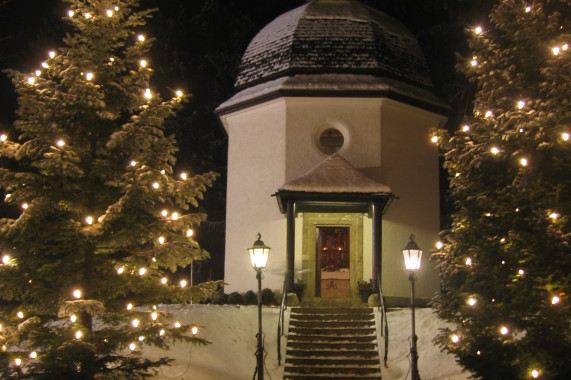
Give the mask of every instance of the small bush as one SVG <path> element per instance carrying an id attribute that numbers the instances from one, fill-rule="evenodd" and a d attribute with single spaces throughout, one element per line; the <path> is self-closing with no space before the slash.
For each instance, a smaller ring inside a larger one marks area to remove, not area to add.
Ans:
<path id="1" fill-rule="evenodd" d="M 244 304 L 247 305 L 253 305 L 257 304 L 257 294 L 255 293 L 251 290 L 250 290 L 246 292 L 243 298 Z"/>
<path id="2" fill-rule="evenodd" d="M 236 292 L 232 292 L 228 297 L 228 303 L 232 305 L 240 305 L 244 303 L 243 297 L 240 293 Z"/>
<path id="3" fill-rule="evenodd" d="M 272 290 L 268 288 L 264 288 L 262 291 L 262 304 L 265 305 L 275 304 L 276 303 L 275 299 L 275 295 L 273 291 Z"/>
<path id="4" fill-rule="evenodd" d="M 213 297 L 212 304 L 217 305 L 223 305 L 228 303 L 228 295 L 222 292 L 224 291 L 221 290 Z"/>

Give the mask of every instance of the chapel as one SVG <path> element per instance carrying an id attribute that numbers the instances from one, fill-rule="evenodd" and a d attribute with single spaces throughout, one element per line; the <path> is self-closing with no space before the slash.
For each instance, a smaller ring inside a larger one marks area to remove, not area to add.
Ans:
<path id="1" fill-rule="evenodd" d="M 263 28 L 252 40 L 243 55 L 235 85 L 236 94 L 216 108 L 216 113 L 228 135 L 228 166 L 225 264 L 226 292 L 256 289 L 256 280 L 247 251 L 260 233 L 265 244 L 271 247 L 267 268 L 264 272 L 263 287 L 280 290 L 285 282 L 290 292 L 300 282 L 306 286 L 302 301 L 314 304 L 352 304 L 360 302 L 358 285 L 371 279 L 374 286 L 380 280 L 387 303 L 395 305 L 409 302 L 410 286 L 401 251 L 408 244 L 411 233 L 424 253 L 421 267 L 417 274 L 417 297 L 428 301 L 439 289 L 438 273 L 429 258 L 440 233 L 438 147 L 431 142 L 431 131 L 444 126 L 449 108 L 446 103 L 436 96 L 425 58 L 415 37 L 397 20 L 356 0 L 313 0 L 278 17 Z"/>

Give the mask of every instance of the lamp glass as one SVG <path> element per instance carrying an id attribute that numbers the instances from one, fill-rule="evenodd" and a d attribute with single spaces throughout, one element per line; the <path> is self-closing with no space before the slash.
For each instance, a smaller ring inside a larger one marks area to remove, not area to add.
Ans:
<path id="1" fill-rule="evenodd" d="M 410 271 L 414 271 L 419 270 L 421 262 L 421 259 L 423 251 L 419 249 L 405 249 L 403 250 L 402 250 L 405 263 L 406 270 Z"/>
<path id="2" fill-rule="evenodd" d="M 266 267 L 270 249 L 269 247 L 263 247 L 255 246 L 248 249 L 252 265 L 255 270 L 261 269 L 265 269 Z"/>

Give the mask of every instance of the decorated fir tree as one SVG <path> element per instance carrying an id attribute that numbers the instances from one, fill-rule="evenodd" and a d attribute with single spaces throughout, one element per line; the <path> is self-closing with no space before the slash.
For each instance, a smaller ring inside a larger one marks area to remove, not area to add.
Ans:
<path id="1" fill-rule="evenodd" d="M 449 175 L 450 189 L 455 205 L 450 229 L 442 233 L 443 245 L 436 253 L 442 280 L 442 292 L 434 299 L 439 317 L 452 322 L 456 328 L 444 329 L 436 339 L 442 348 L 455 355 L 459 363 L 478 378 L 489 379 L 571 378 L 571 247 L 571 157 L 570 48 L 571 3 L 567 0 L 524 1 L 518 0 L 501 0 L 493 9 L 487 26 L 479 26 L 472 31 L 469 41 L 473 54 L 461 65 L 477 88 L 472 117 L 451 136 L 441 130 L 438 137 Z"/>
<path id="2" fill-rule="evenodd" d="M 4 202 L 18 208 L 18 217 L 0 219 L 0 248 L 2 255 L 0 266 L 0 378 L 48 379 L 138 378 L 169 362 L 168 357 L 150 361 L 142 355 L 147 344 L 165 348 L 175 339 L 205 343 L 187 333 L 189 326 L 181 325 L 156 309 L 157 303 L 197 301 L 208 294 L 216 284 L 210 283 L 192 287 L 174 281 L 172 275 L 177 269 L 208 256 L 192 237 L 192 230 L 206 218 L 197 211 L 198 201 L 215 178 L 213 173 L 189 177 L 184 173 L 173 173 L 176 149 L 174 137 L 165 135 L 163 123 L 179 106 L 184 97 L 179 90 L 166 101 L 148 84 L 152 72 L 147 62 L 150 43 L 142 28 L 151 11 L 136 11 L 138 0 L 67 0 L 70 9 L 65 17 L 74 30 L 65 37 L 63 47 L 49 53 L 33 74 L 9 71 L 18 95 L 17 120 L 12 131 L 2 131 L 0 145 L 0 188 Z"/>

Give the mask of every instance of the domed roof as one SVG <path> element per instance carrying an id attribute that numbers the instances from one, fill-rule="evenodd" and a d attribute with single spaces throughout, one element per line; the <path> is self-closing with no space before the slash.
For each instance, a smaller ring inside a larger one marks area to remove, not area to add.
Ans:
<path id="1" fill-rule="evenodd" d="M 299 74 L 361 74 L 388 78 L 424 89 L 432 89 L 432 84 L 426 62 L 415 38 L 400 22 L 385 14 L 353 0 L 313 0 L 278 17 L 259 32 L 250 43 L 243 56 L 235 86 L 240 90 L 284 76 L 293 76 Z"/>

